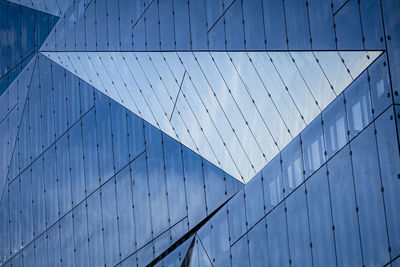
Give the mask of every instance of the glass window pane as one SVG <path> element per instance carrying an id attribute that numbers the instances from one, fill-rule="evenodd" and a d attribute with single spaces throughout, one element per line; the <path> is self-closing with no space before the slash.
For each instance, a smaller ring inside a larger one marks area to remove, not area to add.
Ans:
<path id="1" fill-rule="evenodd" d="M 344 98 L 343 94 L 335 99 L 322 113 L 323 125 L 325 138 L 326 154 L 327 160 L 331 157 L 341 148 L 346 144 L 348 140 L 347 129 L 347 123 L 344 105 Z"/>
<path id="2" fill-rule="evenodd" d="M 400 51 L 398 44 L 399 44 L 400 36 L 399 34 L 400 26 L 398 22 L 397 16 L 400 10 L 400 6 L 396 0 L 389 0 L 381 3 L 384 17 L 385 21 L 385 27 L 386 39 L 388 40 L 387 44 L 388 54 L 390 62 L 391 73 L 398 73 L 400 68 L 400 63 L 399 59 Z M 397 75 L 391 75 L 393 90 L 397 95 L 395 93 L 394 99 L 396 104 L 400 103 L 399 87 L 400 83 L 400 77 Z"/>
<path id="3" fill-rule="evenodd" d="M 44 157 L 44 168 L 45 184 L 46 206 L 46 223 L 48 226 L 53 224 L 59 217 L 58 192 L 57 178 L 56 163 L 56 151 L 54 145 L 45 152 Z"/>
<path id="4" fill-rule="evenodd" d="M 400 214 L 398 211 L 400 200 L 400 195 L 398 194 L 400 187 L 400 181 L 399 177 L 400 171 L 400 160 L 398 147 L 395 145 L 398 139 L 396 137 L 396 126 L 393 119 L 393 112 L 390 108 L 378 118 L 375 122 L 377 133 L 377 140 L 380 166 L 382 181 L 382 185 L 384 189 L 384 198 L 385 204 L 387 225 L 392 256 L 400 253 L 400 228 L 398 227 L 400 224 Z M 395 114 L 399 117 L 400 112 L 399 108 L 397 106 Z"/>
<path id="5" fill-rule="evenodd" d="M 162 10 L 162 12 L 159 12 L 160 26 L 160 32 L 161 50 L 173 50 L 175 46 L 174 43 L 175 42 L 174 35 L 174 22 L 173 11 L 172 0 L 167 0 L 163 1 L 159 1 L 159 10 Z M 197 3 L 202 1 L 195 1 Z"/>
<path id="6" fill-rule="evenodd" d="M 135 21 L 132 29 L 133 43 L 133 49 L 136 51 L 145 51 L 145 25 L 144 16 L 141 17 L 137 20 L 139 21 Z"/>
<path id="7" fill-rule="evenodd" d="M 361 27 L 359 9 L 359 7 L 356 0 L 351 0 L 346 2 L 342 8 L 336 13 L 334 17 L 336 26 L 337 44 L 337 48 L 341 50 L 350 49 L 363 49 Z"/>
<path id="8" fill-rule="evenodd" d="M 283 50 L 287 49 L 287 45 L 286 26 L 284 14 L 284 1 L 267 0 L 263 0 L 264 16 L 265 33 L 267 41 L 267 49 L 272 50 Z"/>
<path id="9" fill-rule="evenodd" d="M 372 119 L 371 106 L 371 100 L 369 92 L 369 88 L 367 78 L 367 73 L 364 72 L 357 80 L 353 82 L 345 92 L 346 105 L 347 117 L 349 128 L 350 134 L 350 138 L 352 138 L 358 133 L 365 128 Z"/>
<path id="10" fill-rule="evenodd" d="M 67 135 L 64 135 L 57 141 L 56 146 L 57 174 L 58 195 L 59 199 L 59 215 L 62 216 L 71 209 L 72 204 L 71 183 L 70 171 L 69 154 L 69 140 Z"/>
<path id="11" fill-rule="evenodd" d="M 52 74 L 51 72 L 52 68 L 52 64 L 50 60 L 45 60 L 44 57 L 39 57 L 38 66 L 39 64 L 40 81 L 41 85 L 40 89 L 41 103 L 40 108 L 41 106 L 42 123 L 42 127 L 43 147 L 46 148 L 54 142 L 55 134 L 55 129 L 54 112 L 53 114 L 54 107 L 54 103 L 52 89 Z"/>
<path id="12" fill-rule="evenodd" d="M 168 210 L 166 192 L 166 184 L 164 168 L 165 167 L 162 146 L 161 132 L 154 127 L 146 123 L 145 126 L 146 154 L 148 169 L 148 177 L 150 194 L 150 198 L 153 232 L 155 237 L 156 236 L 161 233 L 169 227 L 168 220 L 169 217 Z"/>
<path id="13" fill-rule="evenodd" d="M 76 2 L 75 3 L 75 11 L 76 23 L 74 26 L 74 28 L 76 44 L 75 50 L 79 51 L 83 51 L 85 49 L 86 35 L 85 28 L 86 30 L 85 23 L 85 19 L 81 19 L 84 18 L 84 13 L 86 10 L 87 4 L 86 6 L 85 1 L 78 1 Z"/>
<path id="14" fill-rule="evenodd" d="M 99 167 L 100 179 L 103 183 L 105 181 L 113 175 L 115 170 L 114 166 L 112 147 L 111 118 L 109 102 L 109 98 L 101 93 L 96 92 L 96 114 L 97 142 L 99 158 Z"/>
<path id="15" fill-rule="evenodd" d="M 190 10 L 190 16 L 191 36 L 192 50 L 207 50 L 207 30 L 206 5 L 205 0 L 195 0 L 190 2 L 189 6 Z"/>
<path id="16" fill-rule="evenodd" d="M 65 77 L 66 87 L 67 106 L 68 114 L 68 126 L 70 126 L 78 120 L 80 116 L 80 99 L 79 82 L 77 76 L 74 75 L 69 72 L 67 72 Z"/>
<path id="17" fill-rule="evenodd" d="M 168 201 L 169 207 L 170 225 L 173 225 L 177 222 L 182 218 L 187 215 L 186 208 L 186 200 L 184 183 L 183 172 L 181 145 L 167 135 L 163 134 L 163 146 L 165 158 L 165 166 Z"/>
<path id="18" fill-rule="evenodd" d="M 99 179 L 98 160 L 97 143 L 96 128 L 95 119 L 95 115 L 92 109 L 88 114 L 84 116 L 82 120 L 83 140 L 84 161 L 86 185 L 87 194 L 90 194 L 95 189 L 99 186 Z"/>
<path id="19" fill-rule="evenodd" d="M 265 33 L 264 28 L 264 21 L 262 0 L 256 0 L 254 1 L 244 1 L 242 5 L 243 5 L 244 26 L 245 40 L 246 49 L 252 50 L 265 49 L 266 42 L 265 41 L 266 39 L 264 33 Z"/>
<path id="20" fill-rule="evenodd" d="M 106 15 L 107 13 L 108 27 L 108 37 L 107 48 L 110 50 L 116 50 L 120 48 L 121 41 L 120 40 L 120 20 L 119 7 L 119 3 L 112 0 L 107 0 L 106 2 L 107 8 Z"/>
<path id="21" fill-rule="evenodd" d="M 188 208 L 188 214 L 189 224 L 190 228 L 194 227 L 201 219 L 205 218 L 206 214 L 206 208 L 205 195 L 203 190 L 204 184 L 202 169 L 201 164 L 201 158 L 196 154 L 190 150 L 182 146 L 183 150 L 183 155 L 184 175 L 186 187 L 187 202 Z"/>
<path id="22" fill-rule="evenodd" d="M 81 112 L 82 116 L 84 114 L 93 106 L 94 102 L 94 94 L 93 87 L 84 81 L 80 80 L 79 81 L 80 90 L 81 104 Z"/>
<path id="23" fill-rule="evenodd" d="M 360 8 L 363 32 L 365 49 L 373 49 L 384 48 L 384 41 L 382 19 L 380 3 L 376 1 L 360 1 Z"/>
<path id="24" fill-rule="evenodd" d="M 288 39 L 288 44 L 290 49 L 297 49 L 302 50 L 311 49 L 308 20 L 307 7 L 303 1 L 293 0 L 284 1 L 285 7 L 285 12 L 286 24 Z"/>
<path id="25" fill-rule="evenodd" d="M 368 74 L 370 79 L 369 83 L 371 94 L 372 101 L 374 112 L 375 117 L 379 115 L 384 109 L 392 103 L 391 92 L 389 77 L 387 62 L 387 54 L 384 54 L 374 62 L 368 69 Z"/>
<path id="26" fill-rule="evenodd" d="M 29 264 L 30 263 L 34 263 L 35 261 L 35 257 L 34 244 L 32 243 L 28 245 L 30 246 L 25 247 L 23 251 L 22 252 L 23 256 L 24 266 Z"/>
<path id="27" fill-rule="evenodd" d="M 36 70 L 33 75 L 30 87 L 32 88 L 29 91 L 29 99 L 28 97 L 29 105 L 26 107 L 29 108 L 30 123 L 29 130 L 31 152 L 31 156 L 32 159 L 36 158 L 38 154 L 42 151 L 42 137 L 41 135 L 42 131 L 41 129 L 42 127 L 40 115 L 41 111 L 41 101 L 40 88 L 39 73 L 36 68 Z"/>
<path id="28" fill-rule="evenodd" d="M 223 18 L 217 21 L 210 20 L 209 14 L 211 9 L 209 3 L 213 3 L 213 2 L 217 3 L 220 1 L 216 1 L 212 0 L 207 2 L 207 24 L 209 28 L 208 33 L 207 31 L 209 44 L 208 48 L 211 50 L 221 50 L 226 49 L 225 38 L 221 38 L 221 36 L 225 36 L 225 28 L 223 22 L 224 22 Z"/>
<path id="29" fill-rule="evenodd" d="M 198 233 L 198 235 L 201 240 L 202 241 L 198 243 L 202 245 L 201 248 L 205 250 L 209 259 L 213 264 L 215 266 L 228 266 L 230 263 L 229 248 L 229 236 L 227 215 L 227 211 L 224 206 L 206 225 L 204 225 Z M 205 258 L 200 262 L 206 262 Z M 215 240 L 219 240 L 219 242 L 215 242 Z M 197 252 L 203 253 L 201 250 Z"/>
<path id="30" fill-rule="evenodd" d="M 4 192 L 2 202 L 0 205 L 0 240 L 2 240 L 2 245 L 0 249 L 0 263 L 3 264 L 10 256 L 11 249 L 10 248 L 10 215 L 10 209 L 9 211 L 10 206 L 8 202 L 9 201 L 8 190 L 4 190 Z"/>
<path id="31" fill-rule="evenodd" d="M 268 246 L 267 239 L 266 227 L 265 219 L 263 219 L 258 223 L 248 232 L 249 246 L 249 250 L 250 260 L 251 266 L 268 266 L 269 264 Z"/>
<path id="32" fill-rule="evenodd" d="M 89 253 L 90 262 L 92 266 L 104 266 L 104 254 L 103 241 L 102 222 L 100 190 L 96 190 L 87 200 L 87 207 L 88 229 Z"/>
<path id="33" fill-rule="evenodd" d="M 21 220 L 20 212 L 21 208 L 20 192 L 19 179 L 15 179 L 9 186 L 9 200 L 10 218 L 10 222 L 9 220 L 10 225 L 11 253 L 14 254 L 19 251 L 22 245 Z"/>
<path id="34" fill-rule="evenodd" d="M 261 219 L 264 214 L 264 210 L 263 181 L 262 174 L 260 171 L 254 178 L 248 182 L 244 188 L 246 196 L 245 198 L 246 206 L 246 210 L 248 226 L 250 228 L 259 220 Z"/>
<path id="35" fill-rule="evenodd" d="M 362 265 L 361 258 L 361 254 L 360 241 L 356 208 L 350 154 L 350 150 L 348 146 L 346 146 L 328 162 L 329 180 L 331 197 L 333 221 L 338 265 L 343 265 L 347 264 L 352 265 Z"/>
<path id="36" fill-rule="evenodd" d="M 76 266 L 89 266 L 89 260 L 88 233 L 87 214 L 86 205 L 86 201 L 84 201 L 73 210 L 74 236 L 74 242 L 76 251 L 75 252 L 75 260 Z"/>
<path id="37" fill-rule="evenodd" d="M 21 211 L 20 209 L 21 215 L 21 224 L 22 240 L 24 245 L 27 245 L 33 238 L 33 227 L 32 192 L 31 168 L 27 168 L 20 176 L 20 183 Z"/>
<path id="38" fill-rule="evenodd" d="M 19 138 L 18 137 L 19 145 L 19 164 L 20 170 L 23 170 L 29 163 L 31 159 L 30 158 L 31 153 L 30 152 L 30 145 L 29 124 L 29 101 L 26 101 L 26 103 L 22 118 L 20 123 Z"/>
<path id="39" fill-rule="evenodd" d="M 262 171 L 264 191 L 264 195 L 266 208 L 266 212 L 268 212 L 277 205 L 282 200 L 284 196 L 282 171 L 280 154 L 270 161 Z"/>
<path id="40" fill-rule="evenodd" d="M 144 141 L 144 137 L 143 120 L 134 114 L 130 112 L 127 112 L 128 130 L 129 155 L 131 160 L 135 158 L 141 153 L 143 152 L 145 148 Z"/>
<path id="41" fill-rule="evenodd" d="M 247 224 L 246 215 L 245 205 L 244 198 L 245 200 L 244 190 L 239 191 L 228 203 L 229 232 L 230 240 L 231 245 L 246 232 L 248 223 Z"/>
<path id="42" fill-rule="evenodd" d="M 312 264 L 310 243 L 309 234 L 308 216 L 307 211 L 305 190 L 305 186 L 301 185 L 289 198 L 286 199 L 287 214 L 288 232 L 290 255 L 291 260 L 292 264 L 300 266 L 311 266 Z"/>
<path id="43" fill-rule="evenodd" d="M 94 4 L 95 8 L 95 12 L 96 18 L 95 16 L 96 36 L 96 50 L 106 50 L 107 48 L 108 37 L 107 16 L 107 1 L 97 1 L 93 3 L 92 2 L 92 6 Z M 90 33 L 89 31 L 86 32 Z"/>
<path id="44" fill-rule="evenodd" d="M 268 250 L 268 254 L 270 258 L 270 266 L 289 266 L 290 259 L 289 257 L 287 228 L 285 208 L 283 203 L 276 208 L 266 217 L 267 227 Z"/>
<path id="45" fill-rule="evenodd" d="M 46 229 L 46 221 L 45 204 L 46 204 L 45 197 L 45 181 L 43 165 L 43 157 L 39 157 L 32 165 L 32 181 L 33 203 L 33 216 L 34 232 L 36 237 Z"/>
<path id="46" fill-rule="evenodd" d="M 325 149 L 322 129 L 321 116 L 318 116 L 307 128 L 302 131 L 301 135 L 302 145 L 302 149 L 304 161 L 305 171 L 305 177 L 309 176 L 321 166 L 325 161 L 325 155 L 324 157 Z"/>
<path id="47" fill-rule="evenodd" d="M 121 259 L 126 258 L 131 252 L 135 250 L 135 230 L 133 208 L 133 203 L 132 194 L 130 166 L 127 166 L 119 172 L 116 176 L 116 188 L 118 211 L 118 222 L 120 237 L 120 245 Z"/>
<path id="48" fill-rule="evenodd" d="M 298 136 L 281 152 L 282 160 L 283 177 L 286 195 L 295 189 L 298 185 L 302 183 L 304 179 L 303 166 L 303 162 L 302 158 L 301 151 L 300 137 Z"/>
<path id="49" fill-rule="evenodd" d="M 227 50 L 242 50 L 245 48 L 244 37 L 243 19 L 242 14 L 242 6 L 241 1 L 234 1 L 227 11 L 224 15 L 224 22 L 226 33 L 226 44 Z M 221 18 L 219 22 L 220 24 L 223 20 Z M 223 36 L 219 36 L 220 39 Z"/>
<path id="50" fill-rule="evenodd" d="M 77 121 L 79 122 L 73 126 L 69 132 L 70 160 L 70 166 L 72 195 L 72 199 L 75 205 L 79 203 L 85 196 L 86 190 L 84 171 L 83 152 L 83 145 L 82 138 L 83 140 L 82 132 L 82 128 L 81 121 Z"/>
<path id="51" fill-rule="evenodd" d="M 120 261 L 119 252 L 120 254 L 119 245 L 119 236 L 117 220 L 118 215 L 117 210 L 116 193 L 115 178 L 112 178 L 105 184 L 101 188 L 101 192 L 102 214 L 104 243 L 105 259 L 105 264 L 108 266 L 113 266 Z"/>
<path id="52" fill-rule="evenodd" d="M 48 262 L 49 266 L 61 266 L 61 257 L 60 238 L 60 234 L 59 223 L 55 223 L 47 232 L 47 237 L 48 249 L 47 247 L 48 253 Z"/>
<path id="53" fill-rule="evenodd" d="M 54 88 L 53 93 L 54 101 L 54 105 L 55 131 L 57 139 L 66 129 L 67 127 L 67 108 L 66 103 L 65 80 L 66 70 L 55 63 L 52 68 L 53 86 Z"/>
<path id="54" fill-rule="evenodd" d="M 35 263 L 37 267 L 42 267 L 48 266 L 48 251 L 47 240 L 46 235 L 41 235 L 35 241 L 35 254 L 37 255 L 35 258 Z M 40 255 L 42 256 L 37 256 Z"/>
<path id="55" fill-rule="evenodd" d="M 332 219 L 327 172 L 325 165 L 315 173 L 306 181 L 308 206 L 310 227 L 312 247 L 313 257 L 313 263 L 317 266 L 336 266 L 336 262 L 334 238 L 334 233 L 332 230 Z"/>
<path id="56" fill-rule="evenodd" d="M 158 50 L 160 49 L 159 28 L 160 27 L 158 23 L 159 19 L 159 10 L 158 1 L 157 1 L 155 2 L 154 2 L 149 6 L 144 14 L 145 19 L 146 33 L 146 47 L 147 51 L 151 51 Z"/>
<path id="57" fill-rule="evenodd" d="M 132 49 L 132 29 L 134 21 L 133 20 L 133 12 L 134 4 L 132 1 L 126 0 L 120 0 L 119 3 L 120 28 L 121 46 L 121 50 L 128 50 Z"/>
<path id="58" fill-rule="evenodd" d="M 207 213 L 209 214 L 213 211 L 220 206 L 225 199 L 225 174 L 222 170 L 215 166 L 211 163 L 203 159 L 202 166 L 203 164 L 203 169 L 205 184 L 206 193 L 207 209 Z"/>
<path id="59" fill-rule="evenodd" d="M 240 239 L 231 247 L 232 261 L 232 266 L 241 266 L 245 267 L 246 266 L 250 266 L 249 257 L 248 242 L 247 235 L 245 235 Z"/>
<path id="60" fill-rule="evenodd" d="M 309 0 L 308 3 L 308 12 L 310 23 L 310 29 L 312 41 L 312 49 L 323 49 L 332 50 L 336 49 L 335 40 L 335 35 L 333 22 L 332 15 L 332 10 L 329 3 L 324 1 L 316 0 Z"/>
<path id="61" fill-rule="evenodd" d="M 152 239 L 151 231 L 150 206 L 149 193 L 146 162 L 145 155 L 141 155 L 141 156 L 131 163 L 132 175 L 132 189 L 133 193 L 134 213 L 136 229 L 140 229 L 140 231 L 136 231 L 136 247 L 140 247 L 142 246 Z"/>
<path id="62" fill-rule="evenodd" d="M 175 48 L 178 50 L 189 50 L 190 48 L 190 38 L 189 17 L 189 13 L 188 4 L 189 2 L 185 0 L 174 0 L 173 5 L 174 10 L 175 32 Z"/>
<path id="63" fill-rule="evenodd" d="M 75 263 L 74 256 L 74 249 L 73 226 L 73 220 L 72 213 L 68 213 L 67 215 L 62 218 L 59 225 L 60 225 L 60 238 L 61 254 L 62 264 L 66 266 L 73 266 Z"/>
<path id="64" fill-rule="evenodd" d="M 356 138 L 351 143 L 353 168 L 356 193 L 361 236 L 364 265 L 382 265 L 389 261 L 389 253 L 387 247 L 388 242 L 387 237 L 387 232 L 386 228 L 380 177 L 378 157 L 373 124 L 366 129 Z"/>
<path id="65" fill-rule="evenodd" d="M 127 146 L 128 140 L 127 117 L 126 112 L 127 112 L 125 108 L 119 104 L 113 101 L 110 101 L 111 107 L 110 106 L 111 112 L 112 132 L 113 148 L 113 152 L 115 164 L 115 171 L 118 171 L 128 163 L 129 159 L 129 146 Z"/>

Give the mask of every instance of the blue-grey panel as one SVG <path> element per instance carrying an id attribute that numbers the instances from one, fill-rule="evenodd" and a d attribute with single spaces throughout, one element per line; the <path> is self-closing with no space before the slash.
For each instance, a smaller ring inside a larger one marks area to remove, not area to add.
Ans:
<path id="1" fill-rule="evenodd" d="M 375 122 L 377 143 L 382 183 L 384 190 L 383 194 L 386 212 L 386 219 L 391 250 L 392 257 L 400 253 L 400 241 L 399 243 L 400 229 L 397 227 L 400 223 L 400 215 L 395 207 L 397 207 L 400 200 L 399 196 L 396 192 L 400 185 L 400 178 L 399 180 L 400 168 L 399 162 L 400 160 L 398 146 L 394 145 L 399 141 L 396 137 L 396 125 L 393 123 L 396 117 L 397 123 L 399 123 L 400 115 L 400 110 L 397 105 L 394 111 L 390 108 L 379 117 Z"/>
<path id="2" fill-rule="evenodd" d="M 362 264 L 358 219 L 356 211 L 355 195 L 354 188 L 349 146 L 346 146 L 333 158 L 328 163 L 330 191 L 331 194 L 333 223 L 336 243 L 337 259 L 339 265 L 348 264 L 352 264 L 357 265 Z"/>
<path id="3" fill-rule="evenodd" d="M 389 261 L 388 239 L 386 230 L 384 206 L 383 201 L 382 186 L 381 182 L 377 149 L 374 131 L 374 125 L 370 125 L 355 139 L 351 143 L 352 158 L 356 197 L 357 209 L 359 218 L 363 257 L 365 265 L 382 265 Z"/>

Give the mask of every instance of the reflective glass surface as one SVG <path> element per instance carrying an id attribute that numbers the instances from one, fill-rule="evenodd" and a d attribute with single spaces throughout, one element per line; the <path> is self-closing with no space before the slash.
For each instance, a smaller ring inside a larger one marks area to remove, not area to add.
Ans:
<path id="1" fill-rule="evenodd" d="M 128 108 L 170 136 L 179 141 L 241 181 L 247 182 L 306 126 L 378 56 L 380 52 L 286 52 L 253 52 L 249 53 L 239 52 L 198 52 L 162 53 L 158 52 L 146 53 L 123 53 L 45 52 L 46 56 L 77 75 L 84 80 L 122 105 Z M 351 74 L 347 80 L 340 79 L 340 83 L 333 83 L 341 73 L 346 73 L 348 68 Z M 162 77 L 171 77 L 171 73 L 175 78 L 170 87 Z M 75 71 L 82 66 L 90 71 Z M 65 63 L 64 57 L 69 57 L 69 64 Z M 182 132 L 190 133 L 186 139 Z M 162 66 L 157 63 L 163 57 Z M 182 65 L 175 69 L 175 64 Z"/>
<path id="2" fill-rule="evenodd" d="M 320 266 L 398 266 L 400 249 L 399 184 L 399 127 L 400 123 L 399 90 L 399 5 L 398 1 L 314 0 L 303 1 L 287 0 L 132 0 L 65 0 L 0 0 L 0 112 L 0 266 Z"/>

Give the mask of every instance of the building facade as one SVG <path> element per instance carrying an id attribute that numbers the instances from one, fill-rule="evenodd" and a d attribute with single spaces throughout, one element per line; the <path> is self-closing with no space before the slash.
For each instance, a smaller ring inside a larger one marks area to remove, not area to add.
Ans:
<path id="1" fill-rule="evenodd" d="M 400 96 L 400 2 L 393 0 L 194 0 L 56 0 L 0 0 L 1 57 L 0 104 L 0 266 L 394 266 L 400 266 Z"/>

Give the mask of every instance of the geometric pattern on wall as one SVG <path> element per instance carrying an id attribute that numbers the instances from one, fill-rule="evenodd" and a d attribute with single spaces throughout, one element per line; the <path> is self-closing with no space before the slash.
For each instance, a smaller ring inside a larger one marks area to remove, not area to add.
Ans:
<path id="1" fill-rule="evenodd" d="M 167 134 L 180 142 L 242 182 L 247 182 L 258 172 L 295 137 L 382 53 L 378 51 L 324 51 L 322 52 L 41 52 L 45 55 Z"/>
<path id="2" fill-rule="evenodd" d="M 2 203 L 4 192 L 6 189 L 7 178 L 13 154 L 16 149 L 17 138 L 20 126 L 21 118 L 25 108 L 25 104 L 32 76 L 36 63 L 36 55 L 30 61 L 11 84 L 5 93 L 0 96 L 0 102 L 2 103 L 0 106 L 0 132 L 2 133 L 2 137 L 0 141 L 0 197 L 0 203 Z"/>
<path id="3" fill-rule="evenodd" d="M 4 0 L 0 0 L 0 31 L 2 37 L 0 41 L 0 95 L 4 94 L 3 93 L 22 70 L 31 60 L 44 42 L 59 18 L 27 7 L 17 5 Z"/>
<path id="4" fill-rule="evenodd" d="M 27 100 L 20 120 L 17 140 L 10 165 L 0 210 L 2 220 L 10 222 L 0 232 L 2 242 L 0 263 L 6 262 L 10 256 L 19 257 L 21 250 L 28 251 L 34 244 L 42 242 L 43 235 L 49 236 L 48 245 L 54 249 L 54 255 L 47 260 L 51 265 L 62 259 L 64 263 L 70 261 L 72 244 L 66 239 L 73 221 L 77 223 L 87 219 L 89 241 L 79 241 L 81 249 L 89 245 L 92 260 L 91 265 L 113 265 L 130 255 L 134 260 L 139 259 L 141 265 L 146 265 L 209 215 L 243 186 L 235 179 L 143 120 L 136 115 L 39 53 L 30 67 L 32 74 L 22 72 L 20 78 L 27 76 L 29 88 Z M 50 242 L 59 235 L 64 239 L 65 251 L 59 252 L 59 245 Z M 120 234 L 122 243 L 120 256 L 116 246 L 109 247 Z M 105 242 L 106 252 L 101 251 L 96 244 Z M 81 213 L 87 204 L 89 214 Z"/>

